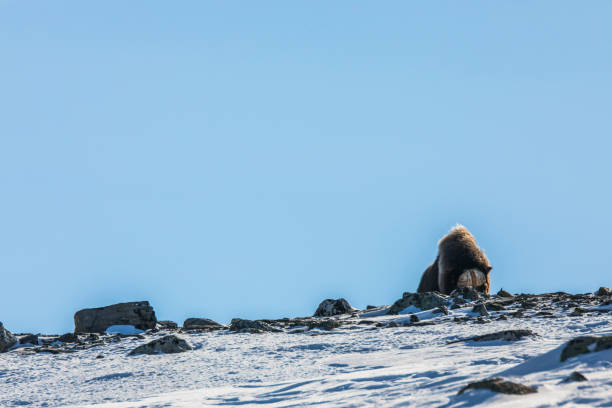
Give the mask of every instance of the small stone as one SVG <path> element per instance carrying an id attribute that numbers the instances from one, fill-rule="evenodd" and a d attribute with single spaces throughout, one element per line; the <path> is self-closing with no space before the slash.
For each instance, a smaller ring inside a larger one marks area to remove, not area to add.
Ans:
<path id="1" fill-rule="evenodd" d="M 65 333 L 57 338 L 56 340 L 61 342 L 68 343 L 73 343 L 78 342 L 79 339 L 77 335 L 73 333 Z"/>
<path id="2" fill-rule="evenodd" d="M 471 383 L 461 389 L 458 393 L 459 395 L 470 389 L 486 389 L 494 392 L 508 394 L 521 395 L 538 392 L 535 388 L 521 384 L 505 381 L 501 378 L 492 378 L 481 381 Z"/>
<path id="3" fill-rule="evenodd" d="M 378 306 L 368 305 L 367 305 L 366 308 L 366 310 L 370 310 L 378 308 L 376 307 Z"/>
<path id="4" fill-rule="evenodd" d="M 436 314 L 443 313 L 444 315 L 448 315 L 449 313 L 449 311 L 447 307 L 443 305 L 433 310 L 433 313 Z"/>
<path id="5" fill-rule="evenodd" d="M 415 314 L 410 314 L 410 322 L 412 323 L 416 323 L 420 321 L 419 317 Z"/>
<path id="6" fill-rule="evenodd" d="M 150 355 L 159 354 L 170 354 L 184 352 L 193 349 L 186 341 L 174 335 L 168 335 L 137 347 L 130 352 L 129 355 L 133 355 L 146 354 Z"/>
<path id="7" fill-rule="evenodd" d="M 586 377 L 581 373 L 577 371 L 575 371 L 563 381 L 564 383 L 573 382 L 581 382 L 588 381 Z"/>
<path id="8" fill-rule="evenodd" d="M 574 316 L 581 316 L 586 313 L 588 312 L 588 310 L 584 308 L 580 307 L 575 307 L 571 314 L 569 315 Z"/>
<path id="9" fill-rule="evenodd" d="M 503 288 L 498 291 L 497 296 L 502 297 L 513 297 L 512 293 L 505 291 Z"/>
<path id="10" fill-rule="evenodd" d="M 482 316 L 489 316 L 489 312 L 488 312 L 486 307 L 485 304 L 481 303 L 479 303 L 474 306 L 472 310 L 473 313 L 478 313 Z"/>
<path id="11" fill-rule="evenodd" d="M 395 321 L 392 321 L 386 326 L 392 328 L 398 327 L 398 325 Z"/>
<path id="12" fill-rule="evenodd" d="M 610 296 L 612 295 L 612 291 L 610 288 L 606 287 L 600 287 L 598 291 L 596 293 L 597 296 Z"/>
<path id="13" fill-rule="evenodd" d="M 338 299 L 326 299 L 320 303 L 318 307 L 313 316 L 316 317 L 327 317 L 351 313 L 354 309 L 350 305 L 343 297 Z"/>
<path id="14" fill-rule="evenodd" d="M 104 355 L 100 354 L 99 353 L 96 357 L 96 359 L 100 359 L 104 358 Z"/>

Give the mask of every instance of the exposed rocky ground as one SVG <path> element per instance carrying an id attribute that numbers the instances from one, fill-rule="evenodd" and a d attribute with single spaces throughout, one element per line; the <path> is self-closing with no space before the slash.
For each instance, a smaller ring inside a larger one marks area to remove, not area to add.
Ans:
<path id="1" fill-rule="evenodd" d="M 549 293 L 513 295 L 505 291 L 487 297 L 467 287 L 446 296 L 435 293 L 406 293 L 393 304 L 356 309 L 343 299 L 325 299 L 312 317 L 257 320 L 234 319 L 227 326 L 203 317 L 187 319 L 182 326 L 170 321 L 157 322 L 152 307 L 146 302 L 134 302 L 77 312 L 75 333 L 52 335 L 24 333 L 14 335 L 0 324 L 0 406 L 76 406 L 105 403 L 115 406 L 193 406 L 258 404 L 285 406 L 321 402 L 325 405 L 402 405 L 465 406 L 477 404 L 536 406 L 549 399 L 553 405 L 612 406 L 612 293 L 607 287 L 588 294 Z"/>

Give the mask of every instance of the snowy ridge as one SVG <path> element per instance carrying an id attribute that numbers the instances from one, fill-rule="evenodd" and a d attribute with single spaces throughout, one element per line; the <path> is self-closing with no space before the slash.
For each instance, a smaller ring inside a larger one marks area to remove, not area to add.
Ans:
<path id="1" fill-rule="evenodd" d="M 612 406 L 612 349 L 571 358 L 561 364 L 559 358 L 563 344 L 579 335 L 612 335 L 612 315 L 602 306 L 589 304 L 589 313 L 577 314 L 571 306 L 540 301 L 539 306 L 523 308 L 524 317 L 512 317 L 515 309 L 492 311 L 490 317 L 475 316 L 469 306 L 450 310 L 448 315 L 425 310 L 416 313 L 420 320 L 431 325 L 411 325 L 409 315 L 388 316 L 381 313 L 384 309 L 337 317 L 348 324 L 332 330 L 313 329 L 295 335 L 289 332 L 256 334 L 234 333 L 225 330 L 179 333 L 195 350 L 178 354 L 127 356 L 133 348 L 169 333 L 164 331 L 139 337 L 133 336 L 78 352 L 53 355 L 48 353 L 28 354 L 21 348 L 0 355 L 0 406 L 97 407 L 191 407 L 214 406 L 423 406 L 464 407 L 477 405 L 503 407 L 555 405 L 578 406 Z M 471 390 L 461 395 L 456 394 L 467 383 L 495 376 L 538 388 L 538 393 L 526 395 L 504 395 L 485 390 Z M 466 341 L 448 344 L 452 341 L 508 329 L 528 329 L 537 334 L 514 341 Z M 563 382 L 575 370 L 587 376 L 587 382 Z M 552 315 L 537 315 L 545 309 Z M 398 327 L 388 327 L 393 321 Z"/>

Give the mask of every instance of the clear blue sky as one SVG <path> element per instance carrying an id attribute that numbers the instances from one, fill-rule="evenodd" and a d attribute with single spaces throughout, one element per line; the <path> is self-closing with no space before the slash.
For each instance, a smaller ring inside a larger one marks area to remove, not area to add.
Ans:
<path id="1" fill-rule="evenodd" d="M 205 2 L 119 1 L 87 2 L 80 1 L 32 2 L 0 0 L 0 265 L 1 271 L 0 319 L 12 332 L 71 332 L 75 310 L 133 300 L 150 300 L 161 320 L 203 316 L 227 323 L 232 317 L 267 318 L 311 315 L 322 298 L 345 297 L 356 307 L 394 302 L 405 291 L 415 291 L 422 272 L 435 258 L 437 240 L 458 222 L 470 228 L 492 261 L 492 290 L 587 292 L 612 283 L 611 217 L 612 135 L 612 3 L 605 1 L 474 2 L 232 1 Z"/>

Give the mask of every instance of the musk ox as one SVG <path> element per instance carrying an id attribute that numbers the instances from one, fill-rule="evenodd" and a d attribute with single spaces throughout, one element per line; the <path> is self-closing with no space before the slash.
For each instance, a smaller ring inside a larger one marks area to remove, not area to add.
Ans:
<path id="1" fill-rule="evenodd" d="M 484 293 L 488 294 L 490 289 L 490 272 L 492 268 L 483 250 L 479 248 L 472 234 L 463 225 L 457 225 L 438 242 L 438 254 L 435 260 L 425 271 L 421 279 L 417 292 L 424 292 L 437 291 L 444 294 L 449 294 L 458 287 L 471 286 Z"/>

